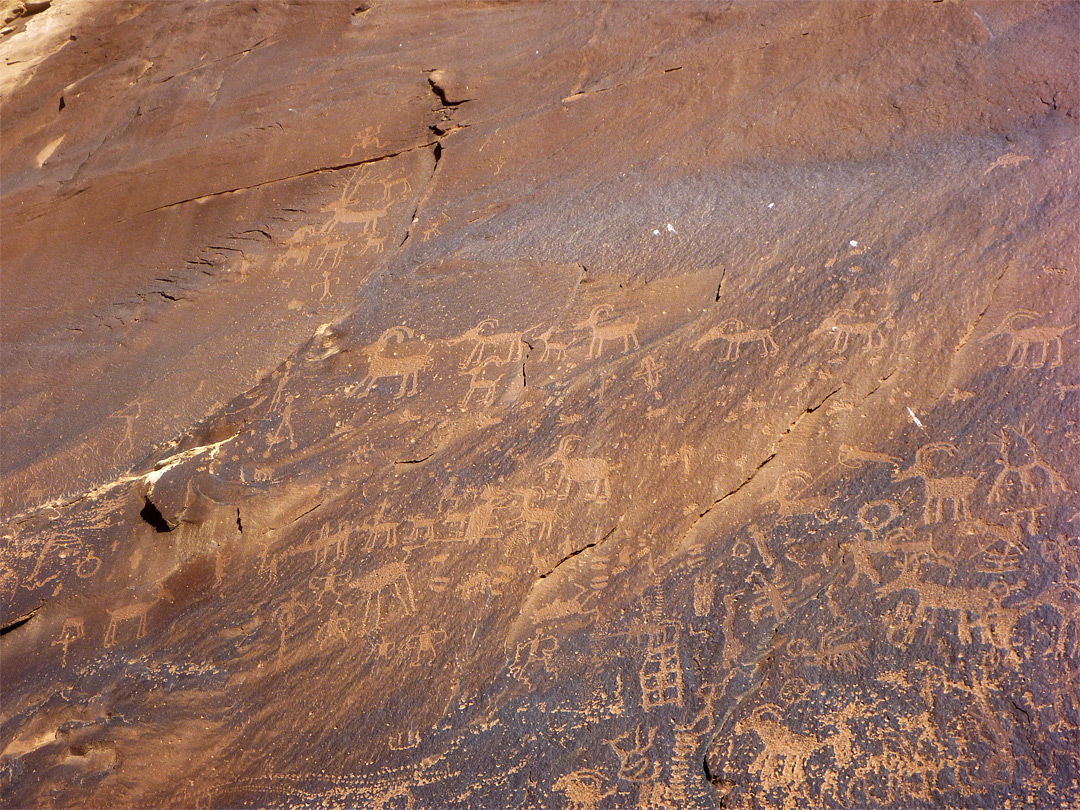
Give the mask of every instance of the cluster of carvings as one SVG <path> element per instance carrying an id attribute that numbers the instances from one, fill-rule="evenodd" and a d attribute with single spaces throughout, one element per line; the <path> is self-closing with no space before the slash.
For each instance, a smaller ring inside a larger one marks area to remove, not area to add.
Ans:
<path id="1" fill-rule="evenodd" d="M 1019 638 L 1041 624 L 1047 636 L 1042 665 L 1075 681 L 1080 630 L 1080 564 L 1075 541 L 1045 532 L 1076 493 L 1067 471 L 1046 455 L 1031 424 L 1003 424 L 978 439 L 995 453 L 988 466 L 972 467 L 969 445 L 932 436 L 903 457 L 841 444 L 834 469 L 884 479 L 884 490 L 858 503 L 841 501 L 804 470 L 788 469 L 776 476 L 761 501 L 773 525 L 748 528 L 731 540 L 727 562 L 746 573 L 741 589 L 702 564 L 694 573 L 685 622 L 667 618 L 662 589 L 627 627 L 603 618 L 595 589 L 576 583 L 531 616 L 534 632 L 508 646 L 503 676 L 531 692 L 563 682 L 555 623 L 571 616 L 591 627 L 596 648 L 620 649 L 634 667 L 595 687 L 606 703 L 591 713 L 570 708 L 571 721 L 605 728 L 608 762 L 560 774 L 546 789 L 577 809 L 633 799 L 642 808 L 692 804 L 701 790 L 733 791 L 744 801 L 795 807 L 824 800 L 845 805 L 913 797 L 932 802 L 947 763 L 962 762 L 957 779 L 972 789 L 1010 783 L 1037 770 L 1015 756 L 993 700 L 1003 678 L 1036 665 Z M 433 574 L 448 554 L 495 544 L 513 549 L 543 571 L 575 549 L 549 547 L 568 533 L 567 509 L 601 509 L 627 487 L 628 466 L 572 430 L 556 437 L 537 467 L 540 479 L 528 484 L 495 483 L 446 492 L 425 511 L 403 512 L 389 493 L 352 518 L 320 523 L 300 534 L 261 537 L 254 571 L 278 597 L 270 605 L 278 666 L 290 665 L 292 651 L 312 641 L 323 653 L 339 648 L 365 651 L 365 661 L 416 670 L 434 665 L 454 643 L 447 630 L 423 619 L 418 584 L 469 603 L 499 595 L 516 579 L 511 565 L 482 570 L 457 582 Z M 492 409 L 528 362 L 558 364 L 572 357 L 581 363 L 641 353 L 629 376 L 657 396 L 667 366 L 647 349 L 641 316 L 602 303 L 569 324 L 507 329 L 490 317 L 450 338 L 430 341 L 407 324 L 393 325 L 352 352 L 337 394 L 345 400 L 400 407 L 420 396 L 429 378 L 456 379 L 456 406 L 464 412 Z M 388 751 L 421 756 L 417 763 L 349 778 L 287 775 L 229 783 L 230 791 L 299 796 L 311 789 L 377 805 L 410 804 L 425 787 L 466 778 L 446 763 L 466 757 L 470 738 L 433 729 L 400 731 L 388 743 Z M 92 581 L 102 568 L 101 550 L 72 531 L 43 538 L 25 565 L 5 565 L 4 592 L 58 595 L 65 575 Z M 174 598 L 160 583 L 157 590 L 93 617 L 66 617 L 51 643 L 59 648 L 62 667 L 78 646 L 123 647 L 146 637 L 148 622 Z M 1016 310 L 981 340 L 1000 349 L 999 364 L 1010 371 L 1058 369 L 1063 365 L 1063 337 L 1073 326 L 1054 326 L 1033 310 Z M 704 330 L 688 347 L 724 364 L 775 357 L 783 346 L 777 327 L 730 318 Z M 328 275 L 341 259 L 341 248 L 327 238 L 341 225 L 371 236 L 385 209 L 355 213 L 357 174 L 320 227 L 297 231 L 282 262 L 306 262 L 316 241 Z M 838 356 L 853 347 L 880 353 L 896 323 L 891 315 L 872 317 L 843 307 L 802 334 Z M 884 643 L 898 650 L 968 648 L 998 668 L 961 683 L 923 655 L 919 683 L 903 668 L 875 670 Z M 1077 740 L 1078 707 L 1066 688 L 1021 708 L 1056 753 Z M 775 628 L 794 627 L 781 651 L 788 670 L 775 686 L 739 687 L 736 676 L 762 659 L 748 628 Z M 268 446 L 299 447 L 288 374 L 283 374 L 266 406 Z M 977 718 L 947 730 L 931 717 L 942 693 L 960 693 Z M 695 453 L 686 444 L 663 455 L 661 466 L 692 472 Z M 863 722 L 886 711 L 897 693 L 910 709 L 890 726 Z M 713 649 L 714 671 L 691 674 L 689 662 L 702 647 Z M 806 550 L 790 539 L 796 530 L 822 534 L 829 542 Z M 1029 576 L 1034 560 L 1058 572 L 1040 587 Z M 705 756 L 720 764 L 707 786 L 696 764 Z M 509 784 L 517 771 L 512 768 L 485 781 L 490 791 Z M 995 753 L 980 762 L 970 739 L 986 740 Z M 407 179 L 384 181 L 386 205 Z M 138 407 L 123 414 L 128 445 Z M 1058 382 L 1058 399 L 1073 397 L 1078 386 Z M 855 624 L 845 606 L 858 603 L 866 620 Z M 807 679 L 828 672 L 832 687 Z M 718 701 L 737 706 L 720 719 Z M 612 573 L 592 571 L 594 583 Z M 337 346 L 315 359 L 343 353 Z"/>

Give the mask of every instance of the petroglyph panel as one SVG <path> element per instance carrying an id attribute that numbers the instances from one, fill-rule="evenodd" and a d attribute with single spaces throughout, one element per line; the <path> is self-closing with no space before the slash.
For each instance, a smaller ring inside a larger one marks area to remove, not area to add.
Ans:
<path id="1" fill-rule="evenodd" d="M 1057 808 L 1080 804 L 1080 540 L 1075 161 L 1074 7 L 1066 4 L 677 4 L 646 16 L 633 4 L 406 4 L 319 3 L 300 16 L 272 3 L 131 6 L 68 2 L 6 20 L 7 73 L 26 77 L 5 91 L 5 438 L 0 564 L 5 713 L 0 723 L 0 802 L 13 807 L 718 808 Z M 74 36 L 34 74 L 19 49 L 54 26 Z"/>

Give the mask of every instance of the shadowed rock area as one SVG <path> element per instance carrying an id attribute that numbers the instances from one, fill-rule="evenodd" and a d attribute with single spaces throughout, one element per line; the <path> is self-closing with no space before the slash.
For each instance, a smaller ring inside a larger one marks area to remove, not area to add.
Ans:
<path id="1" fill-rule="evenodd" d="M 8 808 L 792 808 L 1060 808 L 1080 806 L 1080 213 L 1078 183 L 1078 2 L 661 2 L 4 0 L 0 5 L 3 263 L 0 800 Z"/>

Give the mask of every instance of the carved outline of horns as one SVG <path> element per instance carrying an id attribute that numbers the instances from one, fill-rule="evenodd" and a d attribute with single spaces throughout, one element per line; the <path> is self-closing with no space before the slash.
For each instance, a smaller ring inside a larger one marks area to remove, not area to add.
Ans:
<path id="1" fill-rule="evenodd" d="M 938 452 L 943 452 L 950 457 L 955 456 L 959 453 L 959 449 L 953 442 L 932 442 L 917 449 L 915 453 L 915 458 L 918 463 L 922 464 L 929 453 Z"/>
<path id="2" fill-rule="evenodd" d="M 573 434 L 563 436 L 560 440 L 559 448 L 567 453 L 574 449 L 574 445 L 570 444 L 573 442 L 580 442 L 583 438 L 582 436 Z"/>
<path id="3" fill-rule="evenodd" d="M 407 339 L 411 339 L 415 337 L 415 333 L 408 326 L 395 326 L 391 327 L 384 332 L 382 337 L 384 341 L 389 342 L 392 338 L 396 338 L 399 343 L 403 342 Z"/>
<path id="4" fill-rule="evenodd" d="M 881 529 L 887 526 L 895 520 L 900 514 L 893 501 L 888 500 L 878 500 L 865 503 L 858 511 L 857 516 L 858 520 L 867 528 L 876 531 Z M 879 521 L 871 522 L 871 511 L 883 506 L 887 509 L 887 514 L 885 518 Z"/>

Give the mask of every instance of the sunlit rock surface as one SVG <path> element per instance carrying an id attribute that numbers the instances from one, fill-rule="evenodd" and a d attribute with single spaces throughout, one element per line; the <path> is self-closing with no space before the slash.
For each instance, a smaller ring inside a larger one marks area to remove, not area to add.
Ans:
<path id="1" fill-rule="evenodd" d="M 1080 804 L 1080 508 L 1077 4 L 1023 2 L 612 3 L 570 2 L 107 2 L 4 2 L 2 39 L 3 493 L 0 792 L 5 807 L 1061 808 Z"/>

